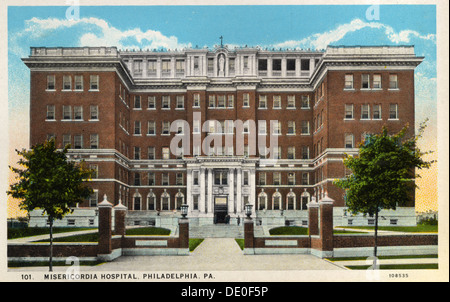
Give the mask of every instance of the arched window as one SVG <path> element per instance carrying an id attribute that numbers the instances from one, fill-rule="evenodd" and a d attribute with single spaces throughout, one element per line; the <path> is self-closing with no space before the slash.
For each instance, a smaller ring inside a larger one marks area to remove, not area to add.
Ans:
<path id="1" fill-rule="evenodd" d="M 175 196 L 175 200 L 176 204 L 175 206 L 176 210 L 181 210 L 181 205 L 184 204 L 184 195 L 179 191 Z"/>
<path id="2" fill-rule="evenodd" d="M 273 210 L 280 210 L 281 208 L 281 202 L 282 198 L 281 193 L 277 191 L 277 192 L 274 193 L 272 197 L 272 204 Z"/>
<path id="3" fill-rule="evenodd" d="M 294 192 L 290 191 L 287 195 L 286 200 L 287 205 L 286 208 L 288 210 L 295 210 L 296 196 Z"/>
<path id="4" fill-rule="evenodd" d="M 151 190 L 147 196 L 147 209 L 150 210 L 156 210 L 156 196 Z"/>
<path id="5" fill-rule="evenodd" d="M 141 210 L 141 196 L 137 191 L 133 196 L 133 210 Z"/>
<path id="6" fill-rule="evenodd" d="M 161 210 L 163 211 L 170 210 L 170 196 L 165 190 L 161 195 Z"/>
<path id="7" fill-rule="evenodd" d="M 307 204 L 309 203 L 310 199 L 310 195 L 306 190 L 302 193 L 301 198 L 301 206 L 300 204 L 301 210 L 307 210 Z"/>
<path id="8" fill-rule="evenodd" d="M 267 209 L 267 195 L 263 190 L 258 196 L 258 208 L 259 210 L 263 210 Z"/>

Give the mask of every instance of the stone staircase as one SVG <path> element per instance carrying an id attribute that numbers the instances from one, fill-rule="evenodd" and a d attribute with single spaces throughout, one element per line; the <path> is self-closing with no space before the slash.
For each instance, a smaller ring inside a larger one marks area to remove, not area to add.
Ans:
<path id="1" fill-rule="evenodd" d="M 244 227 L 242 224 L 238 226 L 237 225 L 219 224 L 210 224 L 212 225 L 192 226 L 192 224 L 189 228 L 189 237 L 192 238 L 244 238 Z"/>

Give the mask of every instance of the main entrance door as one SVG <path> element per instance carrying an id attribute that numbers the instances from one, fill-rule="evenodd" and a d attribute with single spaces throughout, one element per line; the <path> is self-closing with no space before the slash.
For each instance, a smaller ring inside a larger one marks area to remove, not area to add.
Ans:
<path id="1" fill-rule="evenodd" d="M 228 198 L 223 196 L 216 196 L 214 199 L 214 222 L 215 224 L 220 223 L 229 223 L 228 211 L 228 207 L 227 202 Z"/>

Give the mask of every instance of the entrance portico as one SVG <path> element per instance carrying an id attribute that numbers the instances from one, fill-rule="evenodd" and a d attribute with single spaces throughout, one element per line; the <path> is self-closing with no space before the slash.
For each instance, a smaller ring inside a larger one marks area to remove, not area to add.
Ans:
<path id="1" fill-rule="evenodd" d="M 217 222 L 225 222 L 224 218 L 227 214 L 232 221 L 238 217 L 244 217 L 244 204 L 249 203 L 254 205 L 256 189 L 255 170 L 258 159 L 254 159 L 245 157 L 228 157 L 215 156 L 213 157 L 198 157 L 190 159 L 186 159 L 187 173 L 187 203 L 189 206 L 189 216 L 198 218 L 199 224 L 209 224 Z"/>

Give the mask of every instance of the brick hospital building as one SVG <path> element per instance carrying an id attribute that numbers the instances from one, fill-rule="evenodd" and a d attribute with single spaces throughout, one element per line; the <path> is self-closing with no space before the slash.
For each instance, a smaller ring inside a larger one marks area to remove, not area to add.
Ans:
<path id="1" fill-rule="evenodd" d="M 49 48 L 43 47 L 31 48 L 31 55 L 22 61 L 30 68 L 30 140 L 32 146 L 54 137 L 58 148 L 71 144 L 69 155 L 71 160 L 84 160 L 97 174 L 87 183 L 95 190 L 90 199 L 78 205 L 74 213 L 59 223 L 66 225 L 97 225 L 97 205 L 105 195 L 114 204 L 123 203 L 128 209 L 127 222 L 133 225 L 153 224 L 157 217 L 168 224 L 178 216 L 181 204 L 188 203 L 190 223 L 201 225 L 229 221 L 234 225 L 243 216 L 244 204 L 252 204 L 257 223 L 265 225 L 285 224 L 286 220 L 297 225 L 307 225 L 307 203 L 322 199 L 326 194 L 334 200 L 334 225 L 372 225 L 374 218 L 348 215 L 342 192 L 332 182 L 348 174 L 343 164 L 344 154 L 357 154 L 359 144 L 367 134 L 380 132 L 384 124 L 393 134 L 409 124 L 409 134 L 414 135 L 414 70 L 424 59 L 415 55 L 413 46 L 330 46 L 321 51 L 263 49 L 256 46 L 231 49 L 221 44 L 213 49 L 193 48 L 178 50 L 119 50 L 114 47 Z M 381 225 L 415 225 L 414 199 L 405 206 L 393 211 L 383 211 Z M 35 214 L 32 219 L 36 225 L 46 223 L 43 217 Z"/>

